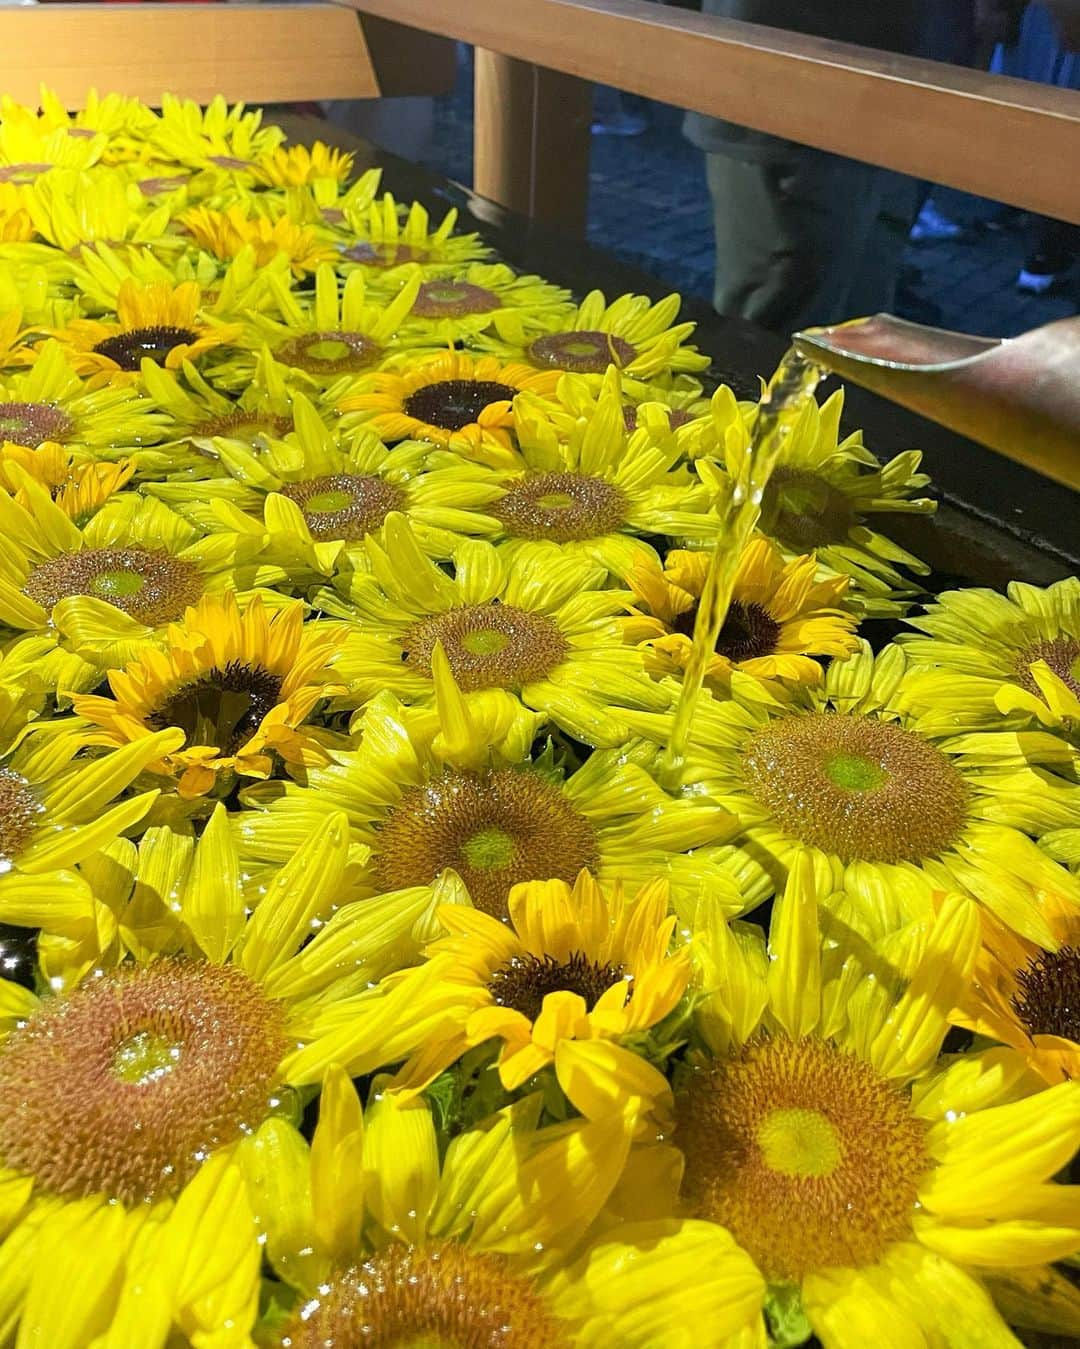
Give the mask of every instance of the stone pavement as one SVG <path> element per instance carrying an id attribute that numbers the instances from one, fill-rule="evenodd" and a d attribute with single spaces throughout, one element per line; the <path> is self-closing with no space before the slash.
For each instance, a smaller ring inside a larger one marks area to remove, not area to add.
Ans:
<path id="1" fill-rule="evenodd" d="M 681 112 L 666 105 L 646 104 L 650 125 L 642 135 L 632 138 L 593 136 L 590 175 L 588 221 L 588 240 L 652 274 L 683 293 L 710 296 L 714 261 L 711 216 L 702 157 L 680 134 Z M 1031 227 L 1027 218 L 1011 212 L 1004 229 L 988 227 L 998 213 L 992 205 L 947 189 L 934 194 L 939 208 L 967 226 L 960 240 L 909 246 L 906 259 L 916 299 L 939 306 L 941 326 L 980 335 L 1009 336 L 1080 311 L 1080 267 L 1075 267 L 1060 289 L 1039 298 L 1018 293 L 1014 282 L 1028 247 Z M 435 128 L 431 151 L 424 161 L 432 168 L 467 185 L 471 183 L 472 112 L 470 59 L 462 54 L 456 92 L 435 100 Z M 913 309 L 909 316 L 924 321 L 924 313 Z"/>

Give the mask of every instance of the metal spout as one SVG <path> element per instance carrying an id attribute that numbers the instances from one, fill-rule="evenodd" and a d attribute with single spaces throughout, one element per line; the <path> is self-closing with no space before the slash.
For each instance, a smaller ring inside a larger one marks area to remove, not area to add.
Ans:
<path id="1" fill-rule="evenodd" d="M 819 366 L 867 388 L 1073 488 L 1080 488 L 1080 317 L 1062 320 L 1011 339 L 986 339 L 924 326 L 883 314 L 830 327 L 809 329 L 794 335 L 796 351 Z"/>

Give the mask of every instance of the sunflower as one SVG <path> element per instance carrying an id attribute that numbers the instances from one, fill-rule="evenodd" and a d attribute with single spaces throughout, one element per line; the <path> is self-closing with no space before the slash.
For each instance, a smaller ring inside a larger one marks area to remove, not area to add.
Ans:
<path id="1" fill-rule="evenodd" d="M 346 272 L 356 266 L 386 274 L 407 263 L 418 264 L 427 276 L 455 275 L 464 266 L 489 256 L 490 250 L 476 234 L 458 235 L 453 232 L 458 212 L 453 208 L 433 231 L 430 227 L 430 218 L 425 208 L 415 201 L 407 208 L 398 204 L 390 193 L 376 201 L 345 198 L 335 204 L 340 214 L 340 228 L 352 241 L 342 247 L 339 260 Z"/>
<path id="2" fill-rule="evenodd" d="M 179 218 L 200 247 L 222 261 L 235 258 L 246 248 L 253 248 L 258 266 L 267 265 L 280 255 L 287 257 L 293 275 L 300 277 L 315 270 L 320 263 L 333 260 L 335 253 L 330 245 L 318 239 L 312 227 L 299 226 L 283 215 L 273 220 L 260 216 L 249 216 L 242 205 L 236 204 L 223 211 L 200 205 L 186 212 Z"/>
<path id="3" fill-rule="evenodd" d="M 252 171 L 255 163 L 273 152 L 285 139 L 285 133 L 275 125 L 262 125 L 262 110 L 246 110 L 243 104 L 228 105 L 223 97 L 217 96 L 204 108 L 193 100 L 183 100 L 166 93 L 162 99 L 160 114 L 147 130 L 146 139 L 156 158 L 197 169 L 212 167 L 234 174 Z"/>
<path id="4" fill-rule="evenodd" d="M 34 238 L 34 223 L 27 206 L 26 190 L 14 183 L 0 181 L 0 244 L 24 243 Z"/>
<path id="5" fill-rule="evenodd" d="M 1042 834 L 1076 815 L 1080 788 L 1030 767 L 1016 738 L 1003 732 L 977 736 L 953 736 L 904 709 L 905 658 L 901 649 L 891 646 L 875 657 L 864 642 L 857 654 L 829 666 L 823 685 L 787 691 L 732 677 L 732 701 L 701 700 L 696 713 L 685 777 L 738 817 L 745 831 L 740 845 L 779 888 L 800 848 L 813 849 L 821 872 L 856 903 L 886 922 L 919 918 L 931 907 L 935 890 L 950 889 L 973 895 L 1010 928 L 1041 944 L 1054 945 L 1044 912 L 1050 903 L 1080 904 L 1080 882 L 1036 846 Z M 636 731 L 666 742 L 671 716 L 627 712 L 625 718 Z"/>
<path id="6" fill-rule="evenodd" d="M 117 492 L 130 480 L 135 470 L 134 460 L 123 460 L 107 463 L 81 459 L 54 442 L 44 442 L 35 451 L 6 441 L 0 446 L 0 487 L 12 494 L 23 507 L 30 508 L 32 504 L 22 487 L 25 479 L 39 483 L 50 495 L 55 504 L 78 525 L 84 525 Z"/>
<path id="7" fill-rule="evenodd" d="M 978 943 L 978 910 L 959 895 L 946 896 L 936 916 L 878 943 L 821 942 L 811 860 L 803 856 L 773 914 L 768 943 L 717 925 L 700 951 L 705 985 L 696 1020 L 703 1048 L 692 1055 L 676 1088 L 674 1143 L 682 1155 L 681 1200 L 685 1214 L 722 1226 L 752 1259 L 806 1339 L 815 1332 L 826 1349 L 863 1349 L 867 1344 L 1016 1345 L 987 1289 L 998 1273 L 1033 1293 L 1042 1281 L 1043 1314 L 1050 1312 L 1054 1277 L 1047 1263 L 1077 1254 L 1080 1230 L 1073 1190 L 1051 1182 L 1080 1146 L 1080 1083 L 1046 1088 L 1009 1049 L 957 1056 L 939 1067 L 936 1063 L 952 1008 L 971 975 Z M 665 1146 L 640 1159 L 637 1175 L 679 1174 Z M 1075 1335 L 1080 1328 L 1074 1297 L 1059 1329 Z"/>
<path id="8" fill-rule="evenodd" d="M 10 629 L 49 637 L 59 666 L 54 687 L 83 690 L 99 682 L 101 668 L 133 659 L 144 643 L 206 594 L 278 581 L 282 573 L 255 560 L 263 544 L 262 538 L 226 536 L 203 540 L 193 527 L 158 502 L 127 493 L 115 494 L 82 528 L 50 497 L 47 489 L 24 475 L 20 488 L 26 506 L 0 492 L 0 620 Z"/>
<path id="9" fill-rule="evenodd" d="M 658 404 L 666 411 L 669 430 L 673 431 L 684 454 L 691 458 L 702 428 L 711 423 L 712 402 L 705 396 L 701 382 L 687 374 L 676 375 L 661 383 L 635 379 L 622 372 L 620 382 L 625 429 L 630 433 L 638 429 L 639 408 L 644 404 Z M 572 433 L 577 420 L 595 415 L 604 385 L 603 376 L 566 373 L 560 378 L 548 416 L 567 435 Z"/>
<path id="10" fill-rule="evenodd" d="M 337 983 L 379 943 L 379 927 L 353 903 L 332 916 L 335 897 L 348 896 L 349 852 L 341 818 L 330 814 L 274 875 L 268 889 L 255 895 L 240 872 L 223 807 L 217 808 L 199 839 L 157 828 L 138 849 L 124 839 L 110 846 L 93 878 L 98 910 L 113 908 L 114 947 L 82 977 L 54 981 L 41 999 L 16 984 L 0 983 L 4 1039 L 0 1046 L 0 1081 L 8 1106 L 0 1120 L 0 1175 L 7 1199 L 0 1259 L 5 1269 L 4 1333 L 51 1345 L 194 1343 L 249 1344 L 260 1287 L 260 1246 L 241 1163 L 269 1137 L 296 1151 L 305 1147 L 295 1127 L 303 1107 L 283 1061 L 301 1038 L 311 1008 L 334 999 Z M 330 959 L 312 928 L 321 924 L 331 942 Z M 348 972 L 333 961 L 333 950 L 350 954 Z"/>
<path id="11" fill-rule="evenodd" d="M 4 94 L 0 99 L 0 182 L 29 183 L 48 173 L 55 167 L 79 170 L 87 169 L 100 160 L 107 146 L 107 137 L 101 133 L 88 136 L 71 136 L 66 127 L 53 125 Z"/>
<path id="12" fill-rule="evenodd" d="M 1043 588 L 1020 582 L 1009 584 L 1007 596 L 983 588 L 943 592 L 921 614 L 906 621 L 920 632 L 898 636 L 914 667 L 923 667 L 942 677 L 919 682 L 952 724 L 967 729 L 992 729 L 1001 725 L 1003 714 L 1022 725 L 1045 726 L 1080 740 L 1080 578 L 1070 577 Z"/>
<path id="13" fill-rule="evenodd" d="M 330 264 L 321 263 L 316 270 L 313 304 L 302 303 L 280 276 L 268 283 L 280 321 L 269 313 L 253 314 L 240 345 L 256 351 L 268 345 L 275 360 L 293 370 L 302 372 L 312 386 L 342 382 L 343 378 L 376 367 L 401 344 L 397 334 L 417 295 L 421 277 L 414 267 L 399 292 L 385 305 L 369 300 L 363 275 L 357 271 L 348 277 L 339 296 L 337 279 Z M 251 374 L 243 358 L 233 357 L 226 371 L 219 372 L 220 382 L 246 384 Z"/>
<path id="14" fill-rule="evenodd" d="M 37 350 L 35 364 L 28 370 L 0 375 L 0 438 L 34 450 L 46 442 L 60 443 L 68 449 L 108 458 L 110 449 L 122 454 L 162 439 L 165 419 L 132 389 L 115 386 L 93 389 L 75 374 L 60 343 L 48 341 Z"/>
<path id="15" fill-rule="evenodd" d="M 504 365 L 492 357 L 475 358 L 464 352 L 453 352 L 416 359 L 403 367 L 403 374 L 390 369 L 359 377 L 338 404 L 345 426 L 362 425 L 389 441 L 420 438 L 447 447 L 477 461 L 510 467 L 518 463 L 510 433 L 515 424 L 513 405 L 518 394 L 526 390 L 544 397 L 553 392 L 558 376 L 551 372 L 541 373 L 521 364 Z"/>
<path id="16" fill-rule="evenodd" d="M 360 433 L 340 442 L 307 398 L 295 392 L 289 414 L 296 428 L 281 439 L 261 438 L 258 444 L 231 438 L 231 433 L 198 443 L 226 476 L 213 481 L 174 481 L 147 487 L 205 530 L 266 531 L 266 560 L 282 565 L 294 587 L 330 576 L 336 564 L 349 572 L 371 566 L 361 548 L 365 536 L 379 532 L 390 513 L 401 512 L 412 525 L 424 550 L 434 557 L 449 557 L 462 535 L 490 532 L 493 523 L 484 510 L 499 492 L 489 471 L 444 454 L 438 468 L 427 470 L 430 446 L 408 441 L 388 450 L 373 433 Z M 351 564 L 345 559 L 358 550 Z"/>
<path id="17" fill-rule="evenodd" d="M 918 590 L 897 566 L 923 576 L 929 569 L 921 560 L 869 527 L 865 518 L 888 513 L 932 513 L 935 502 L 911 495 L 930 481 L 918 468 L 922 458 L 918 451 L 904 451 L 883 466 L 863 444 L 859 431 L 841 441 L 839 430 L 844 394 L 840 389 L 819 407 L 813 398 L 805 400 L 803 412 L 785 442 L 762 499 L 760 529 L 792 556 L 814 551 L 822 567 L 851 578 L 850 600 L 872 617 L 900 616 Z M 697 470 L 714 492 L 720 490 L 723 471 L 736 478 L 749 449 L 752 425 L 728 390 L 721 388 L 713 398 L 713 426 L 696 437 Z"/>
<path id="18" fill-rule="evenodd" d="M 253 170 L 256 181 L 272 187 L 285 187 L 306 184 L 325 179 L 341 183 L 350 178 L 355 154 L 334 148 L 318 140 L 311 147 L 300 145 L 286 147 L 279 146 L 259 158 Z"/>
<path id="19" fill-rule="evenodd" d="M 656 554 L 640 535 L 665 535 L 694 540 L 711 540 L 715 537 L 716 521 L 708 514 L 709 496 L 700 483 L 679 466 L 680 449 L 662 408 L 642 404 L 640 426 L 628 433 L 624 420 L 619 372 L 609 368 L 593 415 L 577 419 L 572 428 L 560 428 L 549 416 L 543 400 L 522 397 L 514 406 L 522 472 L 503 475 L 504 494 L 490 509 L 506 536 L 502 547 L 515 559 L 541 569 L 560 556 L 582 555 L 603 565 L 611 574 L 625 580 L 638 562 Z"/>
<path id="20" fill-rule="evenodd" d="M 673 324 L 681 306 L 681 297 L 674 293 L 654 304 L 646 296 L 625 294 L 608 305 L 602 291 L 591 291 L 575 312 L 534 315 L 506 315 L 498 330 L 498 338 L 485 339 L 502 358 L 525 360 L 536 368 L 602 375 L 612 365 L 635 379 L 648 380 L 673 373 L 700 371 L 708 366 L 711 358 L 684 344 L 697 326 L 691 322 Z"/>
<path id="21" fill-rule="evenodd" d="M 125 175 L 117 171 L 98 168 L 93 171 L 55 170 L 25 190 L 26 207 L 40 239 L 77 258 L 84 247 L 92 250 L 102 240 L 115 251 L 138 247 L 139 251 L 162 250 L 176 252 L 183 248 L 183 240 L 167 233 L 171 218 L 170 204 L 167 200 L 148 210 L 144 197 Z"/>
<path id="22" fill-rule="evenodd" d="M 116 384 L 131 384 L 139 382 L 141 361 L 152 358 L 175 370 L 185 361 L 193 362 L 210 350 L 233 341 L 240 332 L 239 326 L 209 325 L 198 316 L 202 305 L 200 288 L 194 281 L 172 286 L 167 283 L 142 285 L 130 280 L 121 285 L 117 300 L 117 320 L 74 319 L 54 336 L 67 350 L 74 370 L 81 375 L 89 376 L 88 387 Z"/>
<path id="23" fill-rule="evenodd" d="M 527 1098 L 457 1136 L 442 1155 L 429 1105 L 376 1095 L 364 1112 L 354 1087 L 338 1068 L 327 1075 L 311 1150 L 291 1147 L 285 1130 L 271 1122 L 245 1155 L 251 1190 L 271 1263 L 287 1285 L 280 1291 L 293 1308 L 275 1328 L 275 1343 L 295 1349 L 369 1341 L 372 1345 L 500 1343 L 520 1349 L 595 1349 L 615 1343 L 630 1349 L 691 1349 L 705 1323 L 715 1345 L 730 1349 L 757 1343 L 745 1337 L 759 1317 L 765 1286 L 750 1262 L 721 1231 L 707 1224 L 656 1220 L 582 1238 L 595 1221 L 627 1157 L 627 1131 L 618 1117 L 537 1128 L 539 1100 Z M 692 1266 L 694 1279 L 672 1281 L 672 1270 Z"/>
<path id="24" fill-rule="evenodd" d="M 294 765 L 321 761 L 326 756 L 304 724 L 322 698 L 340 691 L 328 666 L 344 635 L 335 625 L 304 621 L 305 606 L 301 602 L 280 606 L 268 615 L 260 595 L 253 596 L 242 615 L 234 595 L 206 596 L 185 613 L 183 621 L 169 626 L 163 649 L 149 648 L 123 670 L 108 671 L 111 696 L 73 695 L 76 714 L 102 729 L 97 742 L 115 745 L 140 742 L 164 727 L 178 727 L 185 736 L 180 746 L 151 765 L 151 771 L 176 779 L 179 796 L 186 801 L 231 784 L 233 774 L 265 778 L 274 770 L 273 754 Z"/>
<path id="25" fill-rule="evenodd" d="M 582 557 L 556 558 L 542 570 L 510 560 L 484 541 L 459 541 L 453 551 L 453 577 L 429 559 L 401 513 L 388 515 L 380 539 L 368 539 L 362 566 L 334 577 L 335 591 L 321 590 L 312 600 L 319 609 L 350 624 L 337 670 L 349 689 L 349 701 L 366 702 L 387 688 L 408 703 L 433 701 L 435 646 L 440 645 L 455 682 L 463 691 L 505 690 L 585 744 L 615 746 L 629 737 L 617 710 L 623 704 L 660 710 L 670 705 L 670 695 L 648 679 L 642 655 L 627 644 L 626 592 L 605 589 L 606 570 Z"/>
<path id="26" fill-rule="evenodd" d="M 23 309 L 17 304 L 0 315 L 0 369 L 23 368 L 33 365 L 37 354 L 31 340 L 36 336 L 34 326 L 25 321 Z"/>
<path id="27" fill-rule="evenodd" d="M 140 158 L 144 152 L 144 142 L 155 121 L 153 112 L 137 98 L 111 93 L 101 96 L 93 89 L 87 91 L 84 106 L 70 111 L 54 91 L 43 87 L 39 90 L 40 108 L 38 123 L 41 127 L 62 128 L 70 138 L 93 141 L 103 135 L 107 138 L 100 162 L 104 164 L 121 164 Z"/>
<path id="28" fill-rule="evenodd" d="M 366 866 L 367 893 L 383 895 L 419 889 L 472 905 L 501 919 L 513 884 L 527 880 L 560 878 L 571 882 L 586 867 L 604 883 L 620 880 L 633 890 L 658 877 L 669 880 L 675 899 L 705 895 L 716 913 L 736 913 L 745 906 L 722 843 L 734 832 L 731 817 L 702 797 L 672 798 L 643 767 L 655 758 L 653 747 L 630 744 L 617 751 L 595 751 L 577 768 L 557 762 L 551 749 L 530 751 L 540 721 L 491 691 L 461 694 L 444 666 L 435 661 L 436 709 L 404 708 L 390 693 L 382 693 L 366 708 L 358 728 L 359 750 L 335 752 L 331 765 L 307 769 L 300 782 L 283 781 L 254 785 L 241 794 L 247 809 L 235 818 L 248 864 L 255 868 L 276 857 L 329 809 L 346 809 L 354 842 L 372 850 Z"/>
<path id="29" fill-rule="evenodd" d="M 822 665 L 811 654 L 845 658 L 859 648 L 854 632 L 858 619 L 842 607 L 849 580 L 841 576 L 818 582 L 815 557 L 808 555 L 786 562 L 776 544 L 757 536 L 744 549 L 735 581 L 733 597 L 707 671 L 707 678 L 725 681 L 733 667 L 757 678 L 817 684 L 823 677 Z M 647 612 L 633 624 L 635 635 L 647 650 L 655 674 L 680 674 L 688 663 L 696 618 L 711 555 L 707 550 L 671 550 L 662 563 L 646 555 L 627 576 L 627 583 Z"/>
<path id="30" fill-rule="evenodd" d="M 451 344 L 458 339 L 493 328 L 498 331 L 508 315 L 513 320 L 526 320 L 538 315 L 564 315 L 570 311 L 570 292 L 533 275 L 520 275 L 503 263 L 474 263 L 447 277 L 433 276 L 423 281 L 403 328 L 404 333 L 420 333 L 437 345 Z"/>

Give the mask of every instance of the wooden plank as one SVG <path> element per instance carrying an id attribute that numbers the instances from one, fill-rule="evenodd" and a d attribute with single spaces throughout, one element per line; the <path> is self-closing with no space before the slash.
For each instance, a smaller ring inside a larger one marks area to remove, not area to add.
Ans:
<path id="1" fill-rule="evenodd" d="M 528 216 L 582 235 L 585 226 L 592 89 L 585 81 L 479 48 L 475 63 L 474 135 L 474 185 L 478 193 Z"/>
<path id="2" fill-rule="evenodd" d="M 444 40 L 410 34 L 410 68 L 406 79 L 399 44 L 393 42 L 385 81 L 354 10 L 329 4 L 87 4 L 0 8 L 0 90 L 25 103 L 36 106 L 41 83 L 53 88 L 69 107 L 81 106 L 90 88 L 136 96 L 157 105 L 164 90 L 205 104 L 218 93 L 231 100 L 279 102 L 313 99 L 376 97 L 382 94 L 440 92 L 452 84 L 453 46 Z M 386 26 L 374 19 L 373 47 L 386 53 Z"/>
<path id="3" fill-rule="evenodd" d="M 1080 93 L 730 20 L 722 20 L 637 0 L 471 0 L 466 5 L 447 5 L 444 0 L 345 0 L 363 12 L 446 35 L 489 50 L 707 114 L 1059 218 L 1080 222 L 1080 175 L 1076 171 L 1080 138 Z"/>

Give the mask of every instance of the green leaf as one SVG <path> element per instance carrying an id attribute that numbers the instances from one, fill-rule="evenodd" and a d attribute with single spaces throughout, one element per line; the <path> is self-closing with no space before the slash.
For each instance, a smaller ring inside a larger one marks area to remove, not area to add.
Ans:
<path id="1" fill-rule="evenodd" d="M 813 1336 L 813 1330 L 802 1306 L 800 1287 L 793 1284 L 773 1284 L 768 1287 L 764 1310 L 769 1333 L 770 1345 L 775 1349 L 793 1349 L 808 1342 Z M 797 1215 L 792 1219 L 797 1222 Z"/>

